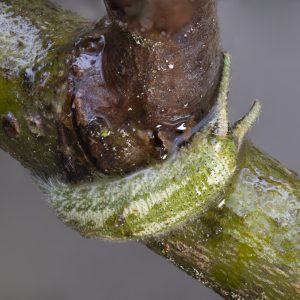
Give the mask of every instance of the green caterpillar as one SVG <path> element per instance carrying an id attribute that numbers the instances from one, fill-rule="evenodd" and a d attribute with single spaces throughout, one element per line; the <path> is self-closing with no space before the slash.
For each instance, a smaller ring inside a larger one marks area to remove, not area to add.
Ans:
<path id="1" fill-rule="evenodd" d="M 163 163 L 154 165 L 124 178 L 99 178 L 92 182 L 78 185 L 65 184 L 56 179 L 40 184 L 43 190 L 48 196 L 49 202 L 63 222 L 80 232 L 84 236 L 117 240 L 122 239 L 140 239 L 153 235 L 161 234 L 191 218 L 209 207 L 222 205 L 222 197 L 230 180 L 235 173 L 239 149 L 244 137 L 258 116 L 261 108 L 260 103 L 256 101 L 249 113 L 230 130 L 229 126 L 227 108 L 227 97 L 230 79 L 230 56 L 225 53 L 223 73 L 215 112 L 213 117 L 194 137 L 189 145 L 180 149 L 176 155 Z"/>

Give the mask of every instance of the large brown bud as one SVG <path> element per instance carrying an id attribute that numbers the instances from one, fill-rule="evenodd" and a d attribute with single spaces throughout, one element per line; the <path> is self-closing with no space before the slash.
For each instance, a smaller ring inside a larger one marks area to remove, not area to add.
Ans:
<path id="1" fill-rule="evenodd" d="M 192 128 L 208 114 L 215 102 L 215 94 L 218 86 L 222 56 L 219 44 L 219 33 L 217 19 L 216 4 L 214 0 L 136 0 L 105 0 L 110 20 L 101 21 L 94 30 L 78 44 L 73 56 L 72 70 L 69 79 L 73 124 L 76 136 L 88 160 L 102 172 L 110 175 L 128 173 L 158 160 L 163 160 L 175 150 L 179 143 L 186 141 L 191 136 Z"/>

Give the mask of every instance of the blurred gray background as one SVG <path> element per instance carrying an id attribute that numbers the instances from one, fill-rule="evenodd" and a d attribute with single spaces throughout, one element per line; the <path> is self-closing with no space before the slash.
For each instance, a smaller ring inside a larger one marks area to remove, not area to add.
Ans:
<path id="1" fill-rule="evenodd" d="M 221 299 L 218 295 L 207 289 L 161 258 L 152 253 L 143 246 L 135 243 L 110 243 L 97 240 L 86 240 L 60 223 L 44 202 L 42 196 L 26 171 L 6 154 L 0 151 L 0 300 L 113 300 L 118 299 L 129 300 L 164 300 Z M 300 0 L 219 0 L 219 10 L 223 47 L 233 55 L 233 78 L 230 99 L 230 114 L 232 122 L 237 120 L 248 110 L 254 97 L 261 99 L 263 104 L 263 113 L 250 135 L 255 143 L 294 170 L 300 172 L 300 58 Z M 55 0 L 69 8 L 74 9 L 91 18 L 98 18 L 104 11 L 100 0 Z"/>

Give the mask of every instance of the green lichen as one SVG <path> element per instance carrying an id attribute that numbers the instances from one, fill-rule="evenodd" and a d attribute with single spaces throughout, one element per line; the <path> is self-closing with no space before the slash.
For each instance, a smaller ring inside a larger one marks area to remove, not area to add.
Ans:
<path id="1" fill-rule="evenodd" d="M 232 180 L 223 199 L 222 206 L 217 208 L 213 207 L 184 226 L 173 230 L 166 235 L 146 241 L 148 246 L 173 262 L 194 277 L 216 290 L 227 299 L 300 299 L 299 283 L 300 279 L 300 182 L 294 173 L 284 167 L 277 161 L 273 159 L 247 142 L 241 149 L 238 164 L 238 171 Z"/>
<path id="2" fill-rule="evenodd" d="M 7 136 L 4 129 L 0 127 L 0 147 L 12 155 L 35 174 L 45 178 L 59 173 L 59 168 L 57 160 L 57 142 L 56 121 L 55 117 L 65 102 L 67 93 L 66 74 L 68 67 L 68 57 L 76 38 L 83 32 L 91 28 L 91 24 L 74 13 L 63 10 L 47 1 L 39 0 L 32 0 L 16 1 L 4 0 L 0 4 L 0 119 L 8 113 L 12 113 L 17 122 L 21 132 L 17 138 L 12 138 Z M 37 115 L 42 121 L 42 134 L 37 136 L 28 121 Z"/>

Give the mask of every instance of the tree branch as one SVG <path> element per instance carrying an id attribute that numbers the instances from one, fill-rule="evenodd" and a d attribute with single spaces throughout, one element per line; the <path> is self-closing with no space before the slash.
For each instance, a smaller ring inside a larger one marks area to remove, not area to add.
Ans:
<path id="1" fill-rule="evenodd" d="M 146 245 L 157 253 L 163 256 L 193 277 L 212 288 L 226 299 L 296 299 L 300 298 L 299 225 L 300 197 L 300 182 L 298 177 L 292 172 L 248 142 L 243 145 L 240 154 L 238 171 L 228 187 L 225 195 L 219 198 L 215 206 L 199 215 L 188 223 L 165 234 L 145 241 Z"/>
<path id="2" fill-rule="evenodd" d="M 232 127 L 229 123 L 227 113 L 227 97 L 230 74 L 230 60 L 228 55 L 223 59 L 220 49 L 215 0 L 181 1 L 172 0 L 156 1 L 106 0 L 109 17 L 94 25 L 43 0 L 5 1 L 0 2 L 0 116 L 0 147 L 15 157 L 37 177 L 40 185 L 49 196 L 50 203 L 64 222 L 85 236 L 113 239 L 137 239 L 168 259 L 192 276 L 210 286 L 227 299 L 296 299 L 300 294 L 299 239 L 300 182 L 297 176 L 248 142 L 243 143 L 244 137 L 260 112 L 260 104 L 256 102 L 250 112 Z"/>

